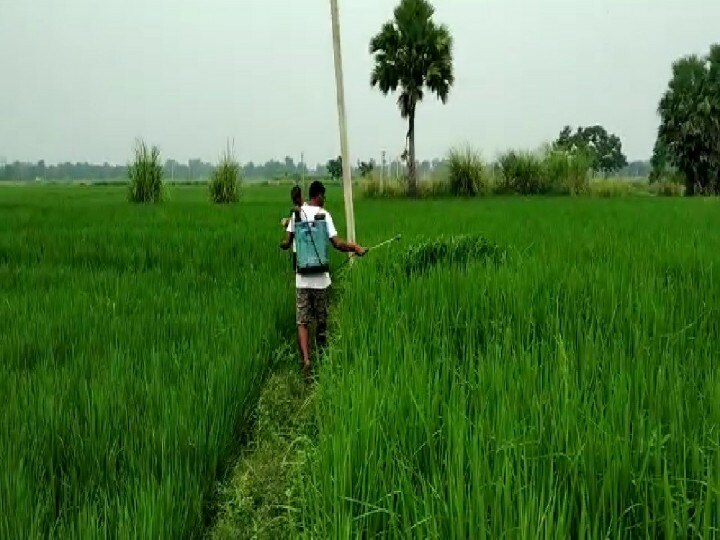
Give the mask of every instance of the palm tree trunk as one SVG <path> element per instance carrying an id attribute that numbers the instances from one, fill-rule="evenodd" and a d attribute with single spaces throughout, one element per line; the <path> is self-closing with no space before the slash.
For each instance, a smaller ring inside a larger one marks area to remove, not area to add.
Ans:
<path id="1" fill-rule="evenodd" d="M 411 109 L 409 117 L 409 128 L 408 132 L 409 142 L 408 171 L 408 183 L 409 195 L 412 197 L 417 197 L 418 191 L 416 165 L 415 150 L 415 108 L 414 105 Z"/>

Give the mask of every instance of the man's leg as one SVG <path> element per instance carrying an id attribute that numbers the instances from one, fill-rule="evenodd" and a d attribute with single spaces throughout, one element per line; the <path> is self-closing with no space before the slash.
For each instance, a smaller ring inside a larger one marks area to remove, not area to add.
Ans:
<path id="1" fill-rule="evenodd" d="M 315 290 L 313 306 L 316 323 L 316 340 L 319 348 L 324 351 L 327 344 L 327 323 L 328 301 L 328 289 Z"/>
<path id="2" fill-rule="evenodd" d="M 307 372 L 310 368 L 310 344 L 308 327 L 310 320 L 310 291 L 307 289 L 297 289 L 296 294 L 296 319 L 298 330 L 298 339 L 300 351 L 303 359 L 303 367 Z"/>

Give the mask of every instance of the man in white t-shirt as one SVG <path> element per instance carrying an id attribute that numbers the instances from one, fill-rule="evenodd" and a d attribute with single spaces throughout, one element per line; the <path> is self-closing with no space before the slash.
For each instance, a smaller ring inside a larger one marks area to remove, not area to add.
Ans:
<path id="1" fill-rule="evenodd" d="M 311 369 L 309 326 L 313 321 L 316 325 L 316 339 L 319 346 L 323 347 L 326 343 L 328 292 L 331 282 L 330 273 L 326 272 L 315 275 L 302 275 L 296 272 L 296 320 L 298 328 L 298 338 L 300 350 L 303 358 L 303 370 L 308 377 Z M 313 221 L 316 215 L 320 213 L 325 215 L 329 241 L 336 250 L 346 253 L 353 253 L 361 257 L 366 253 L 365 249 L 356 244 L 347 242 L 339 238 L 331 214 L 324 209 L 325 186 L 320 182 L 315 180 L 310 186 L 309 190 L 310 202 L 301 208 L 301 221 Z M 287 250 L 294 246 L 294 237 L 295 227 L 294 218 L 287 225 L 287 235 L 285 241 L 281 243 L 281 248 Z"/>

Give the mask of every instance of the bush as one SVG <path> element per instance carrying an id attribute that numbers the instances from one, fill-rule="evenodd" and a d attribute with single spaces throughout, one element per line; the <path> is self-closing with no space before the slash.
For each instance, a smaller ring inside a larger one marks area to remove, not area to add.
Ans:
<path id="1" fill-rule="evenodd" d="M 458 196 L 475 196 L 479 194 L 484 195 L 490 192 L 490 185 L 488 177 L 485 170 L 485 167 L 479 154 L 471 148 L 468 147 L 463 150 L 454 149 L 450 151 L 448 162 L 448 187 L 451 194 Z"/>
<path id="2" fill-rule="evenodd" d="M 546 193 L 549 191 L 544 178 L 543 162 L 535 155 L 529 152 L 522 152 L 510 151 L 500 157 L 498 161 L 498 165 L 500 176 L 500 180 L 499 191 L 507 193 L 516 193 L 525 195 Z"/>
<path id="3" fill-rule="evenodd" d="M 650 184 L 649 189 L 650 193 L 659 196 L 680 196 L 684 195 L 685 189 L 684 185 L 670 180 L 660 180 Z"/>
<path id="4" fill-rule="evenodd" d="M 590 182 L 589 187 L 589 194 L 603 198 L 609 198 L 630 196 L 641 193 L 642 191 L 636 184 L 628 181 L 614 179 L 614 180 L 607 179 Z"/>
<path id="5" fill-rule="evenodd" d="M 449 181 L 446 175 L 442 173 L 433 173 L 431 177 L 428 179 L 421 180 L 418 184 L 419 194 L 421 198 L 433 198 L 447 196 L 451 193 Z"/>
<path id="6" fill-rule="evenodd" d="M 589 173 L 591 165 L 591 157 L 579 152 L 570 152 L 563 150 L 556 150 L 550 149 L 546 152 L 543 162 L 544 175 L 543 182 L 544 189 L 548 192 L 558 194 L 568 194 L 575 195 L 587 192 L 589 185 Z"/>
<path id="7" fill-rule="evenodd" d="M 209 184 L 210 197 L 213 202 L 219 204 L 224 204 L 236 202 L 239 200 L 241 182 L 241 169 L 239 164 L 227 151 L 222 157 L 218 165 L 213 172 Z"/>
<path id="8" fill-rule="evenodd" d="M 363 197 L 370 198 L 397 198 L 402 197 L 407 193 L 403 182 L 394 178 L 387 178 L 387 176 L 381 180 L 380 172 L 374 171 L 360 181 L 360 190 Z"/>
<path id="9" fill-rule="evenodd" d="M 499 263 L 505 260 L 505 251 L 482 236 L 478 235 L 462 235 L 458 236 L 440 236 L 430 241 L 426 241 L 410 246 L 399 260 L 404 272 L 408 275 L 424 273 L 434 266 L 442 264 L 446 267 L 450 265 L 467 266 L 470 262 L 478 260 L 485 260 Z"/>
<path id="10" fill-rule="evenodd" d="M 407 183 L 405 179 L 389 178 L 385 178 L 381 181 L 379 172 L 375 171 L 361 180 L 359 184 L 361 195 L 365 198 L 375 199 L 384 198 L 393 199 L 407 197 Z M 447 180 L 443 175 L 435 174 L 429 179 L 423 179 L 418 182 L 418 195 L 422 198 L 429 198 L 445 196 L 449 193 Z"/>
<path id="11" fill-rule="evenodd" d="M 134 149 L 135 159 L 133 164 L 129 166 L 129 201 L 137 203 L 156 203 L 161 201 L 162 197 L 162 186 L 163 168 L 160 162 L 160 153 L 157 146 L 149 148 L 143 140 L 138 140 Z"/>

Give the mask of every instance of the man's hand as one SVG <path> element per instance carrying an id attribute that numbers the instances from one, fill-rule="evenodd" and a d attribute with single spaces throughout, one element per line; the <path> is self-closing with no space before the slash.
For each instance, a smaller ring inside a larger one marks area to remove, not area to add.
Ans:
<path id="1" fill-rule="evenodd" d="M 346 242 L 336 236 L 330 239 L 330 240 L 334 248 L 341 252 L 354 254 L 360 257 L 364 256 L 368 250 L 354 243 Z"/>
<path id="2" fill-rule="evenodd" d="M 283 228 L 287 228 L 288 225 L 290 220 L 288 219 L 290 218 L 283 218 L 281 221 L 281 225 Z"/>
<path id="3" fill-rule="evenodd" d="M 294 236 L 292 233 L 287 233 L 285 240 L 283 240 L 280 244 L 280 248 L 285 251 L 289 249 L 292 245 Z"/>

